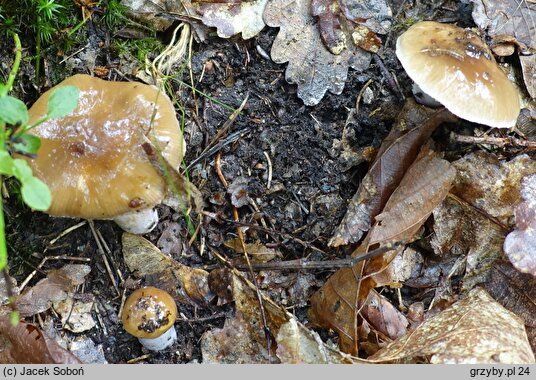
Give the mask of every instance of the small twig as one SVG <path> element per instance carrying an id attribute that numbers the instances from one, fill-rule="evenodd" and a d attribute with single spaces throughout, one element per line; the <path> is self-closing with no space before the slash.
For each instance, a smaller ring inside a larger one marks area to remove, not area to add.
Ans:
<path id="1" fill-rule="evenodd" d="M 202 214 L 211 218 L 221 223 L 221 222 L 237 224 L 243 226 L 253 229 L 259 230 L 266 233 L 273 235 L 278 235 L 284 238 L 289 239 L 305 247 L 320 253 L 327 256 L 327 253 L 320 249 L 292 235 L 282 232 L 271 229 L 266 228 L 256 225 L 239 221 L 228 219 L 222 219 L 216 214 L 205 211 L 201 211 Z"/>
<path id="2" fill-rule="evenodd" d="M 115 290 L 118 296 L 121 296 L 121 293 L 119 289 L 112 271 L 101 242 L 97 233 L 95 229 L 94 224 L 92 220 L 88 220 L 91 231 L 97 244 L 98 250 L 102 258 L 104 263 L 110 279 Z"/>
<path id="3" fill-rule="evenodd" d="M 262 296 L 255 280 L 255 276 L 246 246 L 242 229 L 237 224 L 236 228 L 237 232 L 247 264 L 252 281 L 255 285 L 256 293 L 260 311 L 263 326 L 263 330 L 265 334 L 269 363 L 271 360 L 272 334 L 269 327 L 266 315 Z M 220 162 L 221 152 L 218 152 L 215 162 L 215 168 L 218 176 L 223 185 L 227 188 L 228 184 L 221 170 Z M 233 205 L 233 216 L 236 223 L 240 221 L 237 208 Z"/>
<path id="4" fill-rule="evenodd" d="M 503 230 L 506 232 L 510 230 L 509 228 L 496 218 L 490 215 L 481 209 L 473 205 L 467 201 L 460 197 L 454 194 L 449 192 L 446 196 L 454 200 L 460 204 L 465 205 L 469 207 L 482 216 L 498 226 Z"/>
<path id="5" fill-rule="evenodd" d="M 355 108 L 357 114 L 359 112 L 360 102 L 363 95 L 366 90 L 373 82 L 373 80 L 371 79 L 367 81 L 360 91 L 356 99 Z"/>
<path id="6" fill-rule="evenodd" d="M 502 137 L 496 137 L 486 136 L 482 137 L 461 135 L 451 132 L 450 137 L 452 141 L 461 143 L 470 144 L 485 144 L 492 145 L 503 148 L 504 146 L 509 146 L 517 148 L 523 148 L 529 150 L 536 150 L 536 141 L 523 140 L 512 136 Z"/>
<path id="7" fill-rule="evenodd" d="M 141 356 L 128 360 L 127 363 L 128 364 L 134 364 L 150 358 L 151 356 L 150 354 L 146 354 Z"/>
<path id="8" fill-rule="evenodd" d="M 397 81 L 395 81 L 392 73 L 388 70 L 378 54 L 373 54 L 373 59 L 376 64 L 379 68 L 387 82 L 392 91 L 400 96 L 402 100 L 405 100 L 405 97 L 402 91 L 399 86 Z"/>
<path id="9" fill-rule="evenodd" d="M 19 288 L 19 292 L 23 292 L 22 291 L 28 283 L 37 273 L 44 265 L 47 261 L 52 260 L 64 260 L 73 261 L 86 262 L 90 262 L 91 260 L 90 258 L 80 257 L 73 257 L 65 255 L 59 256 L 48 256 L 44 257 L 38 265 L 26 278 L 21 284 Z"/>
<path id="10" fill-rule="evenodd" d="M 221 152 L 218 152 L 215 158 L 214 166 L 219 179 L 225 188 L 229 187 L 228 186 L 228 184 L 221 170 Z"/>
<path id="11" fill-rule="evenodd" d="M 48 244 L 43 253 L 47 251 L 50 247 L 51 246 L 56 243 L 59 239 L 65 236 L 75 230 L 85 225 L 86 223 L 85 219 L 84 221 L 81 222 L 75 225 L 68 228 L 62 232 L 55 238 L 51 240 Z"/>
<path id="12" fill-rule="evenodd" d="M 208 150 L 207 149 L 202 153 L 187 166 L 187 170 L 188 170 L 200 161 L 206 158 L 210 157 L 215 154 L 223 148 L 233 143 L 243 136 L 249 132 L 249 129 L 243 129 L 245 130 L 240 130 L 232 133 L 227 136 L 224 140 L 222 140 Z"/>
<path id="13" fill-rule="evenodd" d="M 219 140 L 227 133 L 230 128 L 234 123 L 236 119 L 245 106 L 249 97 L 249 91 L 240 106 L 236 110 L 232 112 L 228 119 L 218 131 L 212 140 L 203 151 L 198 158 L 193 161 L 188 165 L 187 170 L 202 158 L 202 157 L 206 155 L 214 148 L 215 148 Z M 217 148 L 216 152 L 221 149 L 222 148 Z"/>
<path id="14" fill-rule="evenodd" d="M 394 250 L 403 245 L 403 242 L 396 241 L 370 251 L 363 255 L 341 259 L 318 261 L 312 261 L 303 259 L 291 260 L 277 262 L 255 263 L 251 263 L 251 269 L 254 271 L 264 271 L 269 270 L 273 271 L 294 270 L 330 270 L 353 267 L 357 264 L 363 261 L 388 252 Z M 249 269 L 248 265 L 240 264 L 232 264 L 235 269 L 242 270 L 247 270 Z M 214 248 L 210 247 L 211 251 L 216 252 Z"/>
<path id="15" fill-rule="evenodd" d="M 225 318 L 227 315 L 224 313 L 219 313 L 206 317 L 190 318 L 189 320 L 188 318 L 184 319 L 178 319 L 177 322 L 181 322 L 194 323 L 204 322 L 220 318 Z"/>
<path id="16" fill-rule="evenodd" d="M 267 162 L 268 170 L 267 189 L 270 189 L 272 180 L 272 163 L 269 154 L 265 151 L 263 152 L 266 158 Z"/>

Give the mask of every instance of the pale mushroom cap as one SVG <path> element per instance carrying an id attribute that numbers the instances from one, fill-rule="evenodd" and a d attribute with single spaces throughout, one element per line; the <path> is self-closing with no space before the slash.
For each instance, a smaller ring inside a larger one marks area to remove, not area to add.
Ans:
<path id="1" fill-rule="evenodd" d="M 184 155 L 185 144 L 173 105 L 169 98 L 155 87 L 135 82 L 111 82 L 85 75 L 75 75 L 65 80 L 41 96 L 29 111 L 31 124 L 46 115 L 48 99 L 55 88 L 65 85 L 75 85 L 80 91 L 80 99 L 77 107 L 71 115 L 60 119 L 51 119 L 30 131 L 41 138 L 42 145 L 35 160 L 28 160 L 35 174 L 49 186 L 52 194 L 52 204 L 47 212 L 52 215 L 98 219 L 108 219 L 137 209 L 152 208 L 163 200 L 166 190 L 166 184 L 160 173 L 151 163 L 147 154 L 156 154 L 146 142 L 151 141 L 161 149 L 163 156 L 172 167 L 178 168 Z"/>
<path id="2" fill-rule="evenodd" d="M 129 296 L 125 302 L 121 317 L 124 329 L 130 334 L 139 338 L 150 339 L 157 338 L 173 326 L 176 319 L 177 311 L 177 307 L 173 298 L 166 292 L 160 289 L 152 287 L 144 287 L 136 290 Z"/>
<path id="3" fill-rule="evenodd" d="M 428 21 L 415 23 L 397 39 L 396 54 L 410 78 L 420 86 L 422 90 L 442 104 L 454 114 L 466 120 L 498 128 L 509 128 L 515 125 L 521 106 L 517 90 L 497 64 L 488 47 L 473 31 L 452 25 Z"/>

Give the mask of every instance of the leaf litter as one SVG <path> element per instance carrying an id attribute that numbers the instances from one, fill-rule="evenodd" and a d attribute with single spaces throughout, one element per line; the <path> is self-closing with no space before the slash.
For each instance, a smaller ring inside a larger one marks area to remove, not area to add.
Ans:
<path id="1" fill-rule="evenodd" d="M 400 183 L 387 202 L 382 212 L 360 247 L 352 255 L 362 255 L 372 245 L 380 245 L 399 240 L 407 242 L 413 240 L 423 224 L 436 206 L 445 198 L 455 175 L 455 169 L 446 161 L 439 158 L 431 151 L 425 149 L 408 169 Z M 370 291 L 376 286 L 375 277 L 379 275 L 403 248 L 401 247 L 391 253 L 358 264 L 352 268 L 344 268 L 337 271 L 311 299 L 311 308 L 309 314 L 311 321 L 320 326 L 333 329 L 339 333 L 339 343 L 342 350 L 357 355 L 359 345 L 357 328 L 360 324 L 357 319 L 363 318 L 361 311 Z M 407 324 L 396 312 L 388 322 L 399 326 L 399 330 L 404 331 Z M 388 323 L 376 324 L 378 328 L 387 327 Z M 379 331 L 388 337 L 388 331 Z M 391 333 L 391 339 L 397 336 Z M 374 325 L 370 320 L 370 325 Z"/>
<path id="2" fill-rule="evenodd" d="M 527 338 L 523 322 L 514 314 L 510 312 L 494 301 L 488 293 L 479 287 L 470 292 L 466 298 L 455 303 L 450 307 L 437 315 L 425 321 L 415 329 L 402 338 L 391 343 L 368 359 L 373 362 L 384 363 L 419 363 L 426 362 L 439 364 L 456 363 L 460 364 L 489 363 L 513 364 L 518 363 L 534 363 L 535 359 Z"/>

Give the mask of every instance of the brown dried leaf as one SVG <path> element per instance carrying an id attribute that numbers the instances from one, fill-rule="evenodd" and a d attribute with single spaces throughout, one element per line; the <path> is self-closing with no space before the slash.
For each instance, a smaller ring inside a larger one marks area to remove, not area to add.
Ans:
<path id="1" fill-rule="evenodd" d="M 318 23 L 320 34 L 324 43 L 330 52 L 334 54 L 339 54 L 352 42 L 357 46 L 365 50 L 372 52 L 377 52 L 381 45 L 381 41 L 375 33 L 386 34 L 390 26 L 391 10 L 386 2 L 382 0 L 312 0 L 312 15 L 318 18 Z"/>
<path id="2" fill-rule="evenodd" d="M 536 54 L 532 54 L 527 56 L 521 55 L 519 57 L 523 73 L 523 77 L 526 88 L 531 98 L 536 98 Z"/>
<path id="3" fill-rule="evenodd" d="M 410 241 L 435 207 L 444 199 L 455 176 L 455 171 L 448 162 L 429 153 L 420 155 L 415 162 L 407 171 L 400 184 L 389 199 L 383 211 L 362 245 L 353 255 L 358 255 L 367 249 L 372 244 L 383 244 L 396 240 Z M 355 355 L 358 350 L 358 332 L 357 313 L 372 288 L 376 286 L 375 277 L 383 270 L 402 248 L 392 253 L 370 260 L 364 268 L 362 262 L 351 268 L 345 268 L 337 271 L 311 299 L 310 320 L 318 325 L 335 330 L 339 333 L 341 350 Z M 396 325 L 400 319 L 393 314 L 386 317 Z M 389 331 L 379 331 L 388 337 Z M 361 281 L 362 275 L 368 275 L 366 280 Z M 383 327 L 376 323 L 377 328 Z"/>
<path id="4" fill-rule="evenodd" d="M 515 211 L 515 217 L 517 229 L 508 234 L 504 242 L 504 251 L 514 266 L 523 273 L 529 273 L 536 277 L 536 181 L 536 175 L 532 175 L 524 178 L 521 187 L 521 194 L 525 201 L 516 206 Z"/>
<path id="5" fill-rule="evenodd" d="M 450 121 L 452 117 L 448 111 L 442 110 L 437 111 L 417 104 L 412 100 L 408 100 L 397 118 L 397 122 L 388 136 L 383 142 L 377 155 L 368 172 L 351 201 L 346 214 L 329 243 L 332 247 L 358 242 L 370 227 L 374 218 L 383 208 L 403 177 L 405 172 L 414 161 L 418 154 L 421 147 L 440 123 Z"/>
<path id="6" fill-rule="evenodd" d="M 282 256 L 275 249 L 269 248 L 264 245 L 259 241 L 255 241 L 255 243 L 245 243 L 245 247 L 248 255 L 251 255 L 254 260 L 258 262 L 267 262 L 273 259 L 278 256 Z M 227 248 L 233 249 L 235 252 L 243 254 L 244 250 L 240 239 L 236 238 L 231 240 L 225 241 L 224 244 Z"/>
<path id="7" fill-rule="evenodd" d="M 435 208 L 446 196 L 456 175 L 456 171 L 448 161 L 439 158 L 431 151 L 427 154 L 422 154 L 408 170 L 397 188 L 390 197 L 383 210 L 376 218 L 376 222 L 370 232 L 370 236 L 368 240 L 368 245 L 381 244 L 391 241 L 407 241 L 412 239 Z"/>
<path id="8" fill-rule="evenodd" d="M 72 264 L 68 264 L 61 268 L 52 270 L 48 273 L 47 277 L 39 281 L 35 286 L 27 288 L 16 300 L 17 309 L 22 316 L 31 316 L 47 310 L 51 307 L 53 302 L 58 302 L 67 298 L 67 293 L 74 291 L 75 287 L 85 282 L 85 277 L 89 274 L 91 269 L 88 265 Z"/>
<path id="9" fill-rule="evenodd" d="M 239 272 L 233 271 L 228 278 L 236 306 L 235 318 L 226 320 L 224 329 L 215 329 L 204 334 L 201 340 L 204 362 L 247 363 L 267 363 L 268 354 L 265 336 L 263 332 L 262 318 L 254 285 L 242 277 Z M 307 329 L 290 314 L 271 300 L 263 296 L 263 304 L 268 325 L 270 331 L 276 339 L 277 347 L 272 346 L 271 350 L 272 358 L 277 357 L 282 363 L 360 363 L 359 359 L 344 354 L 325 345 L 314 332 Z"/>
<path id="10" fill-rule="evenodd" d="M 81 363 L 75 356 L 58 345 L 55 341 L 51 339 L 36 326 L 21 321 L 15 326 L 12 325 L 8 317 L 0 317 L 0 363 L 9 364 L 79 364 Z"/>
<path id="11" fill-rule="evenodd" d="M 432 318 L 424 322 L 415 330 L 388 345 L 368 359 L 372 361 L 384 363 L 419 363 L 425 360 L 431 363 L 499 363 L 503 364 L 526 363 L 534 363 L 535 359 L 529 344 L 523 323 L 520 319 L 497 303 L 483 289 L 477 288 L 469 293 L 468 297 L 455 303 L 450 307 Z"/>
<path id="12" fill-rule="evenodd" d="M 190 303 L 199 306 L 206 306 L 211 300 L 213 296 L 208 286 L 208 273 L 202 269 L 192 268 L 184 265 L 163 254 L 159 249 L 146 239 L 140 236 L 128 233 L 123 233 L 122 238 L 123 254 L 128 268 L 138 277 L 145 277 L 146 281 L 169 292 L 170 294 L 178 296 L 181 302 Z"/>
<path id="13" fill-rule="evenodd" d="M 86 294 L 78 297 L 76 299 L 72 296 L 67 297 L 66 299 L 59 302 L 54 302 L 53 306 L 55 311 L 60 315 L 62 324 L 64 329 L 71 331 L 75 333 L 80 333 L 92 329 L 96 324 L 96 323 L 91 314 L 93 310 L 94 298 L 92 294 Z"/>
<path id="14" fill-rule="evenodd" d="M 246 40 L 255 36 L 264 28 L 265 24 L 262 17 L 264 9 L 268 0 L 256 0 L 236 2 L 227 1 L 210 3 L 206 1 L 197 1 L 193 0 L 192 4 L 195 10 L 202 18 L 202 22 L 206 25 L 212 27 L 216 27 L 218 36 L 224 38 L 228 38 L 240 33 L 242 34 L 242 38 Z"/>
<path id="15" fill-rule="evenodd" d="M 431 244 L 436 254 L 444 256 L 448 254 L 457 256 L 466 255 L 465 273 L 463 280 L 463 290 L 469 290 L 478 284 L 487 281 L 490 270 L 498 258 L 502 257 L 502 246 L 504 239 L 504 231 L 501 227 L 466 203 L 449 195 L 442 204 L 434 210 L 434 234 L 431 240 Z"/>
<path id="16" fill-rule="evenodd" d="M 504 262 L 499 262 L 492 268 L 490 279 L 483 285 L 492 297 L 503 306 L 521 318 L 524 322 L 527 334 L 534 353 L 536 350 L 536 280 L 532 275 L 520 273 L 510 263 Z"/>
<path id="17" fill-rule="evenodd" d="M 361 311 L 362 315 L 375 330 L 384 334 L 390 339 L 394 340 L 402 336 L 406 333 L 406 328 L 409 323 L 405 316 L 390 303 L 388 299 L 381 295 L 376 291 L 373 288 L 369 293 Z"/>
<path id="18" fill-rule="evenodd" d="M 514 206 L 520 202 L 520 187 L 522 178 L 536 173 L 536 161 L 525 154 L 519 155 L 509 161 L 502 161 L 494 154 L 479 151 L 465 156 L 453 163 L 458 172 L 451 192 L 471 205 L 483 211 L 506 225 L 511 224 Z"/>
<path id="19" fill-rule="evenodd" d="M 507 0 L 472 0 L 474 6 L 472 15 L 475 22 L 481 29 L 486 29 L 490 37 L 494 37 L 503 34 L 508 34 L 514 36 L 520 44 L 524 45 L 523 50 L 531 49 L 536 52 L 536 3 L 529 1 Z"/>
<path id="20" fill-rule="evenodd" d="M 140 22 L 150 26 L 152 28 L 157 31 L 163 31 L 170 27 L 173 23 L 173 20 L 162 15 L 163 12 L 173 13 L 177 14 L 185 12 L 181 1 L 151 0 L 122 0 L 121 3 L 127 10 L 127 14 L 131 17 Z"/>
<path id="21" fill-rule="evenodd" d="M 353 46 L 349 46 L 338 55 L 332 54 L 323 44 L 315 18 L 310 14 L 311 6 L 311 0 L 274 0 L 267 3 L 264 13 L 264 20 L 270 27 L 280 27 L 280 30 L 272 46 L 271 57 L 277 63 L 289 62 L 285 76 L 287 81 L 298 85 L 298 95 L 306 105 L 316 105 L 328 91 L 334 94 L 340 94 L 344 87 L 348 72 L 348 66 L 360 71 L 368 68 L 370 61 L 370 54 Z"/>

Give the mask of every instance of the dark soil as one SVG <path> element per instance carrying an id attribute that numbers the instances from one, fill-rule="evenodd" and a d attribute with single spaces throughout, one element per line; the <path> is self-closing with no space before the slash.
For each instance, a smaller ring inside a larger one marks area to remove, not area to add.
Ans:
<path id="1" fill-rule="evenodd" d="M 247 233 L 248 242 L 258 240 L 279 250 L 283 260 L 308 257 L 319 260 L 344 256 L 348 253 L 327 248 L 327 242 L 346 211 L 347 204 L 367 168 L 366 163 L 351 165 L 341 157 L 343 133 L 349 139 L 357 161 L 359 147 L 378 146 L 389 131 L 404 99 L 388 85 L 381 70 L 374 61 L 364 73 L 350 71 L 344 92 L 339 95 L 327 94 L 317 107 L 307 107 L 296 97 L 296 86 L 287 84 L 284 78 L 285 65 L 278 65 L 260 55 L 256 46 L 268 51 L 278 30 L 266 28 L 257 37 L 247 41 L 212 39 L 194 46 L 193 71 L 197 81 L 209 61 L 212 70 L 205 70 L 203 80 L 195 86 L 201 92 L 233 108 L 238 108 L 248 93 L 249 98 L 243 111 L 220 141 L 237 131 L 243 132 L 237 140 L 220 149 L 222 173 L 228 182 L 244 181 L 245 188 L 258 207 L 244 206 L 239 209 L 240 220 L 248 225 L 258 226 L 262 216 L 270 232 L 250 228 Z M 111 363 L 124 363 L 145 354 L 137 340 L 123 330 L 117 315 L 121 300 L 112 287 L 88 225 L 69 234 L 47 249 L 46 255 L 67 255 L 91 258 L 91 272 L 82 292 L 94 294 L 102 323 L 85 334 L 93 341 L 103 346 L 106 360 Z M 15 195 L 6 202 L 12 274 L 20 283 L 41 260 L 47 243 L 78 221 L 51 218 L 44 214 L 31 212 L 22 206 Z M 144 363 L 182 363 L 202 360 L 199 341 L 205 331 L 222 326 L 226 315 L 232 315 L 232 307 L 211 305 L 205 309 L 179 304 L 183 319 L 176 323 L 179 340 L 170 350 L 148 356 Z M 186 166 L 197 158 L 229 117 L 231 111 L 198 94 L 195 98 L 189 90 L 176 84 L 175 89 L 186 112 L 185 134 L 187 145 Z M 189 169 L 190 179 L 200 189 L 207 204 L 206 211 L 218 214 L 229 220 L 233 218 L 230 199 L 215 170 L 215 156 L 207 156 Z M 179 224 L 178 239 L 184 249 L 173 258 L 189 266 L 209 268 L 220 265 L 207 248 L 201 257 L 199 239 L 190 246 L 184 216 L 163 205 L 160 209 L 161 221 L 158 227 L 146 237 L 156 244 L 171 221 Z M 308 276 L 309 284 L 298 297 L 285 291 L 298 278 L 296 273 L 285 273 L 285 282 L 276 274 L 266 273 L 256 279 L 277 302 L 285 302 L 306 323 L 307 297 L 324 282 L 329 272 L 318 272 Z M 456 22 L 463 26 L 471 26 L 469 6 L 458 6 L 458 2 L 432 1 L 427 4 L 393 1 L 392 8 L 399 21 L 405 13 L 417 18 Z M 113 35 L 97 18 L 83 27 L 87 39 L 80 44 L 95 46 L 96 65 L 120 68 L 109 72 L 108 80 L 136 79 L 120 76 L 122 63 L 113 50 L 106 47 Z M 236 237 L 236 224 L 228 222 L 220 223 L 203 217 L 200 232 L 207 245 L 234 258 L 233 251 L 223 246 L 223 242 Z M 95 225 L 103 235 L 112 252 L 110 259 L 116 273 L 120 272 L 125 280 L 130 277 L 121 252 L 121 231 L 113 222 L 99 221 Z M 399 31 L 389 35 L 389 43 L 381 52 L 382 61 L 388 70 L 396 75 L 405 95 L 409 96 L 410 84 L 394 55 L 393 46 Z M 18 91 L 30 105 L 39 95 L 31 63 L 25 61 L 21 70 Z M 91 69 L 82 65 L 61 71 L 61 57 L 51 55 L 44 59 L 48 63 L 47 84 L 55 84 L 64 77 L 78 72 L 91 73 Z M 373 97 L 366 104 L 362 102 L 357 116 L 352 114 L 359 92 L 370 79 Z M 0 42 L 3 74 L 10 65 L 12 48 L 9 41 Z M 62 266 L 66 262 L 50 260 L 29 285 L 35 284 L 49 269 Z M 26 57 L 31 54 L 33 37 L 21 35 Z M 270 157 L 273 172 L 271 186 L 267 189 L 268 165 L 266 154 Z M 188 73 L 182 79 L 188 83 Z M 281 283 L 269 283 L 274 278 Z"/>

